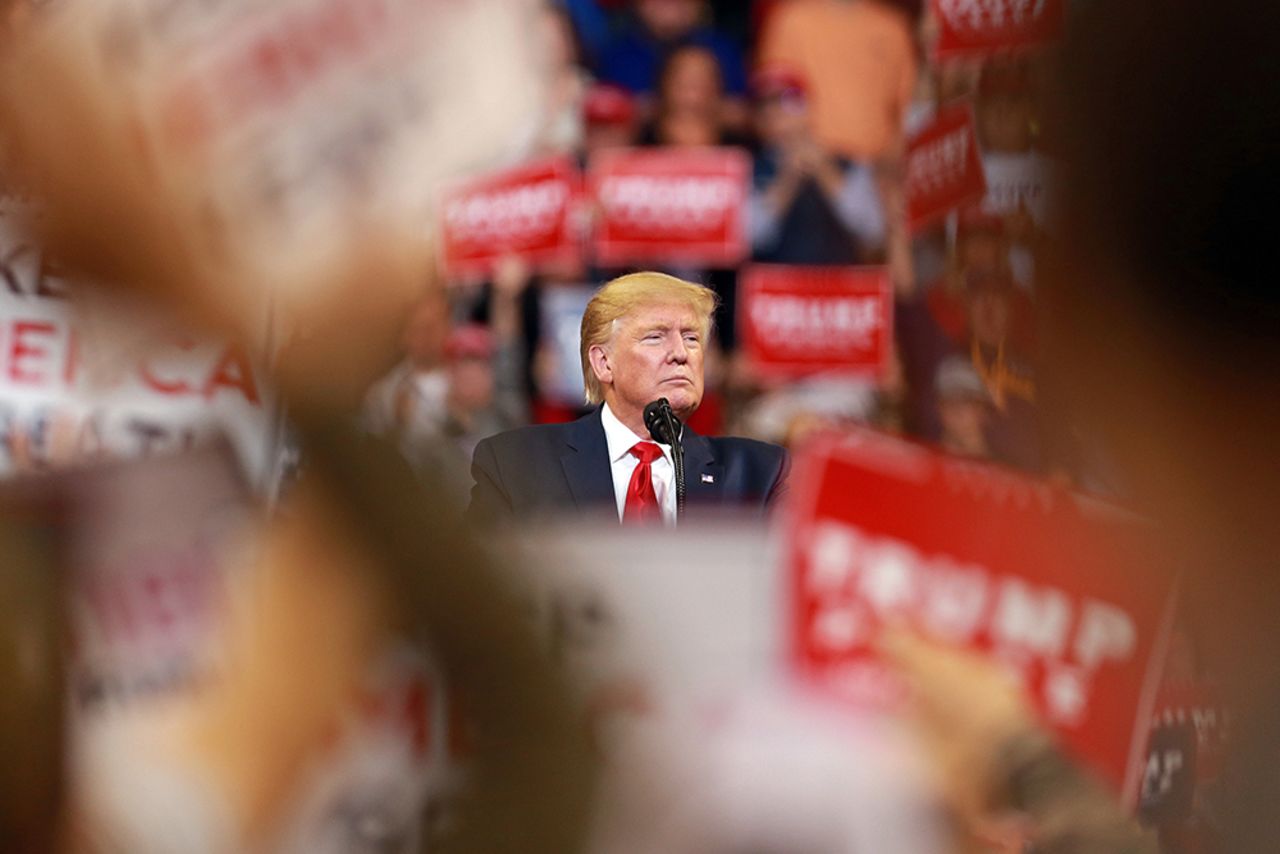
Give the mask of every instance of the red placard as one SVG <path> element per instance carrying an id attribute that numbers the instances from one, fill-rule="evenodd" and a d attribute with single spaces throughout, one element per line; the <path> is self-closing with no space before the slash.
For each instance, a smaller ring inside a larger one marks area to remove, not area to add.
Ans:
<path id="1" fill-rule="evenodd" d="M 534 264 L 571 262 L 580 257 L 581 245 L 574 215 L 575 203 L 581 182 L 576 167 L 566 157 L 538 161 L 488 176 L 458 188 L 445 198 L 441 220 L 443 252 L 446 270 L 450 275 L 461 276 L 488 273 L 500 258 L 509 255 L 519 255 Z"/>
<path id="2" fill-rule="evenodd" d="M 742 343 L 755 369 L 772 377 L 798 377 L 819 373 L 838 372 L 880 377 L 890 359 L 893 300 L 889 272 L 883 267 L 817 267 L 774 265 L 753 265 L 744 271 L 739 282 L 739 321 Z"/>
<path id="3" fill-rule="evenodd" d="M 1063 0 L 931 0 L 933 14 L 938 23 L 939 35 L 935 48 L 935 56 L 987 54 L 1007 50 L 1042 46 L 1060 40 L 1064 33 L 1065 7 Z"/>
<path id="4" fill-rule="evenodd" d="M 1076 756 L 1086 761 L 1134 802 L 1169 628 L 1174 583 L 1156 569 L 1145 528 L 1117 511 L 1088 504 L 1066 492 L 992 466 L 944 456 L 929 449 L 866 430 L 819 439 L 796 463 L 790 554 L 792 600 L 789 659 L 796 673 L 857 704 L 883 708 L 899 701 L 901 687 L 871 645 L 885 621 L 905 621 L 931 636 L 1007 664 L 1023 679 L 1042 714 Z"/>
<path id="5" fill-rule="evenodd" d="M 732 148 L 701 148 L 697 149 L 637 149 L 604 151 L 591 162 L 589 184 L 599 212 L 593 244 L 598 266 L 616 267 L 645 263 L 693 264 L 711 267 L 736 265 L 748 255 L 743 215 L 751 164 L 746 152 Z"/>
<path id="6" fill-rule="evenodd" d="M 986 193 L 986 182 L 971 109 L 967 104 L 941 110 L 932 122 L 908 142 L 905 189 L 909 226 L 915 229 L 967 203 L 981 199 Z"/>

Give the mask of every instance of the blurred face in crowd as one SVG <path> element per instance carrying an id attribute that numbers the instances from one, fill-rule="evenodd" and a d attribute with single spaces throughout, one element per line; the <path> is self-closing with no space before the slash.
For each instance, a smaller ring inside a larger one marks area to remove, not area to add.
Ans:
<path id="1" fill-rule="evenodd" d="M 994 230 L 978 230 L 964 233 L 957 243 L 957 261 L 961 270 L 996 270 L 1005 268 L 1008 264 L 1008 247 L 1003 236 Z"/>
<path id="2" fill-rule="evenodd" d="M 1017 153 L 1029 150 L 1033 142 L 1032 125 L 1035 113 L 1029 94 L 992 94 L 979 99 L 977 112 L 978 128 L 984 150 L 998 152 Z"/>
<path id="3" fill-rule="evenodd" d="M 701 402 L 704 384 L 703 367 L 707 328 L 692 306 L 682 302 L 660 302 L 641 306 L 619 321 L 608 344 L 591 348 L 592 367 L 604 390 L 604 399 L 623 422 L 634 421 L 648 403 L 663 397 L 667 398 L 676 414 L 683 419 L 691 415 Z"/>
<path id="4" fill-rule="evenodd" d="M 626 147 L 632 144 L 634 136 L 633 129 L 630 123 L 622 122 L 597 123 L 593 122 L 587 124 L 584 137 L 584 149 L 588 156 L 598 151 Z"/>
<path id="5" fill-rule="evenodd" d="M 980 398 L 970 395 L 954 395 L 938 399 L 938 413 L 942 428 L 942 443 L 949 451 L 970 456 L 987 456 L 986 430 L 989 414 L 987 403 Z"/>
<path id="6" fill-rule="evenodd" d="M 701 0 L 637 0 L 636 9 L 641 21 L 654 36 L 663 41 L 670 41 L 681 37 L 693 30 L 698 24 L 702 10 Z"/>
<path id="7" fill-rule="evenodd" d="M 808 104 L 803 95 L 795 94 L 781 94 L 764 98 L 760 101 L 757 112 L 758 133 L 762 141 L 768 146 L 783 147 L 804 139 L 809 135 L 810 127 Z"/>
<path id="8" fill-rule="evenodd" d="M 403 344 L 406 357 L 411 364 L 422 369 L 433 369 L 442 361 L 445 341 L 449 331 L 448 300 L 443 288 L 433 287 L 412 310 L 403 335 Z"/>
<path id="9" fill-rule="evenodd" d="M 985 286 L 971 289 L 968 299 L 969 326 L 972 335 L 982 346 L 997 347 L 1005 341 L 1009 333 L 1011 314 L 1010 295 L 1007 289 L 993 286 Z"/>
<path id="10" fill-rule="evenodd" d="M 710 51 L 695 47 L 685 47 L 673 54 L 667 64 L 661 86 L 660 98 L 664 109 L 670 112 L 693 113 L 718 113 L 721 95 L 721 76 L 717 59 Z"/>
<path id="11" fill-rule="evenodd" d="M 451 361 L 448 368 L 449 391 L 448 396 L 450 407 L 457 414 L 467 414 L 477 412 L 487 408 L 493 402 L 494 378 L 490 359 L 477 356 L 462 356 Z"/>

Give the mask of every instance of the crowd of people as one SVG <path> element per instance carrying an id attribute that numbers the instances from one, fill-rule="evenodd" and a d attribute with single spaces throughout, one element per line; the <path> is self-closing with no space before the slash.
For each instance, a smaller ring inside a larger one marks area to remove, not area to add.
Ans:
<path id="1" fill-rule="evenodd" d="M 880 0 L 798 0 L 744 5 L 701 0 L 570 1 L 545 4 L 540 33 L 554 67 L 544 125 L 529 156 L 566 155 L 586 164 L 603 150 L 630 147 L 736 146 L 749 152 L 753 164 L 745 214 L 751 256 L 736 269 L 700 269 L 654 262 L 648 265 L 713 287 L 720 299 L 707 366 L 707 393 L 693 425 L 707 435 L 736 434 L 790 445 L 817 429 L 858 422 L 937 444 L 951 451 L 1095 486 L 1102 480 L 1083 469 L 1060 424 L 1046 431 L 1037 388 L 1035 323 L 1036 263 L 1051 235 L 1048 208 L 1053 166 L 1041 136 L 1042 56 L 1032 53 L 932 61 L 929 15 L 919 6 Z M 586 411 L 545 308 L 571 285 L 585 291 L 626 270 L 600 268 L 588 257 L 583 263 L 533 266 L 517 256 L 505 260 L 487 282 L 447 281 L 425 296 L 405 330 L 405 362 L 370 397 L 370 423 L 403 438 L 412 457 L 422 435 L 454 437 L 463 459 L 483 436 L 520 424 L 568 421 Z M 894 345 L 890 363 L 877 379 L 821 374 L 785 383 L 758 370 L 738 342 L 737 280 L 748 263 L 827 266 L 878 265 L 889 269 L 894 289 Z M 941 107 L 971 103 L 981 149 L 987 194 L 929 222 L 906 222 L 904 164 L 908 141 Z M 445 405 L 420 407 L 424 396 Z"/>

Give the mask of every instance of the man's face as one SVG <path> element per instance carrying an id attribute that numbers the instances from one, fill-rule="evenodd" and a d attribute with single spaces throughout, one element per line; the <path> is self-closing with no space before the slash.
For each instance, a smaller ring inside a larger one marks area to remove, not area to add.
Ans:
<path id="1" fill-rule="evenodd" d="M 666 41 L 677 39 L 694 29 L 698 22 L 701 9 L 699 0 L 639 0 L 636 6 L 639 16 L 651 33 L 661 40 Z"/>
<path id="2" fill-rule="evenodd" d="M 991 347 L 997 347 L 1006 340 L 1009 331 L 1010 317 L 1009 295 L 1003 291 L 991 288 L 982 288 L 969 295 L 969 320 L 971 332 L 980 344 Z"/>
<path id="3" fill-rule="evenodd" d="M 593 362 L 611 409 L 624 421 L 642 411 L 647 404 L 659 398 L 667 398 L 676 414 L 684 420 L 699 406 L 703 392 L 703 366 L 706 332 L 703 323 L 690 305 L 678 303 L 659 303 L 643 306 L 619 321 L 611 340 Z"/>

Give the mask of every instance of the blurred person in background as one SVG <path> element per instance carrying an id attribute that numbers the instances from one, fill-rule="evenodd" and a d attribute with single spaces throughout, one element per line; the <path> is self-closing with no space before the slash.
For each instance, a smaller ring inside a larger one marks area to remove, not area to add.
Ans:
<path id="1" fill-rule="evenodd" d="M 990 414 L 990 394 L 971 363 L 961 357 L 952 356 L 938 366 L 935 383 L 938 417 L 941 427 L 940 444 L 946 451 L 960 456 L 985 459 L 992 456 L 987 436 Z"/>
<path id="2" fill-rule="evenodd" d="M 365 414 L 373 432 L 395 437 L 406 458 L 419 470 L 443 467 L 445 479 L 461 491 L 468 482 L 466 466 L 477 443 L 483 438 L 528 423 L 528 403 L 524 371 L 524 339 L 521 300 L 532 279 L 528 266 L 519 258 L 509 257 L 500 261 L 489 288 L 488 324 L 474 323 L 450 324 L 450 300 L 431 295 L 414 311 L 406 338 L 407 361 L 374 388 Z M 390 422 L 385 420 L 387 405 L 393 406 Z"/>
<path id="3" fill-rule="evenodd" d="M 804 79 L 784 68 L 764 68 L 753 77 L 752 86 L 756 103 L 759 146 L 754 160 L 753 181 L 748 220 L 756 261 L 786 264 L 865 264 L 880 256 L 885 234 L 884 215 L 873 170 L 827 151 L 813 136 L 807 88 Z"/>
<path id="4" fill-rule="evenodd" d="M 587 90 L 582 105 L 585 128 L 583 147 L 583 158 L 588 162 L 596 152 L 630 146 L 635 141 L 637 109 L 632 97 L 624 88 L 610 84 L 597 83 Z"/>
<path id="5" fill-rule="evenodd" d="M 710 289 L 655 272 L 629 274 L 605 284 L 593 297 L 582 319 L 581 360 L 588 401 L 598 407 L 587 416 L 570 424 L 536 425 L 483 440 L 477 447 L 471 468 L 474 479 L 469 516 L 476 522 L 508 521 L 544 513 L 599 511 L 621 522 L 676 522 L 676 482 L 670 447 L 652 441 L 643 411 L 652 402 L 665 397 L 677 417 L 685 422 L 679 441 L 684 449 L 689 505 L 738 505 L 763 514 L 784 489 L 788 458 L 781 448 L 745 439 L 700 437 L 686 423 L 703 399 L 705 350 L 711 333 L 715 295 Z"/>
<path id="6" fill-rule="evenodd" d="M 445 409 L 444 405 L 448 390 L 448 377 L 445 368 L 444 350 L 451 322 L 449 297 L 445 287 L 433 281 L 411 309 L 401 337 L 403 357 L 400 363 L 369 390 L 365 407 L 365 420 L 371 432 L 380 435 L 396 435 L 410 445 L 420 441 L 432 441 L 438 436 Z"/>
<path id="7" fill-rule="evenodd" d="M 905 114 L 916 88 L 917 62 L 911 16 L 880 0 L 789 0 L 771 13 L 761 35 L 758 60 L 763 67 L 787 66 L 803 76 L 810 88 L 815 137 L 828 149 L 854 161 L 873 161 L 900 155 Z"/>
<path id="8" fill-rule="evenodd" d="M 1034 285 L 1035 255 L 1045 236 L 1051 202 L 1054 163 L 1037 149 L 1040 126 L 1031 65 L 1026 59 L 997 59 L 989 62 L 981 71 L 975 104 L 976 122 L 988 192 L 982 202 L 982 212 L 1002 218 L 1011 244 L 1010 262 L 1016 279 L 1022 287 L 1029 289 Z"/>
<path id="9" fill-rule="evenodd" d="M 740 130 L 746 125 L 745 95 L 747 86 L 745 62 L 741 48 L 730 38 L 707 24 L 708 12 L 704 0 L 633 0 L 631 14 L 615 37 L 608 43 L 599 59 L 600 79 L 620 85 L 644 99 L 645 105 L 654 105 L 662 77 L 661 70 L 674 50 L 684 46 L 698 46 L 710 52 L 715 58 L 727 96 L 718 106 L 722 113 L 717 119 Z"/>
<path id="10" fill-rule="evenodd" d="M 944 274 L 928 288 L 925 298 L 932 319 L 951 341 L 960 347 L 969 341 L 969 296 L 967 283 L 970 273 L 987 271 L 1010 272 L 1010 254 L 1012 247 L 1004 218 L 988 214 L 975 207 L 969 207 L 958 212 L 954 242 Z M 1012 295 L 1014 315 L 1011 333 L 1019 349 L 1029 352 L 1034 348 L 1034 306 L 1025 292 L 1020 291 Z"/>
<path id="11" fill-rule="evenodd" d="M 487 327 L 477 324 L 468 324 L 453 329 L 446 346 L 448 386 L 445 418 L 442 428 L 443 435 L 455 443 L 464 457 L 468 460 L 481 439 L 526 423 L 528 419 L 527 405 L 519 370 L 509 363 L 519 361 L 515 342 L 504 341 Z"/>
<path id="12" fill-rule="evenodd" d="M 962 316 L 946 317 L 955 327 L 949 330 L 937 321 L 925 299 L 899 300 L 896 305 L 895 328 L 902 351 L 910 390 L 913 432 L 929 441 L 940 442 L 943 434 L 936 384 L 940 366 L 950 358 L 961 358 L 969 364 L 985 387 L 992 406 L 988 435 L 993 458 L 1035 472 L 1041 465 L 1034 353 L 1018 330 L 1019 317 L 1025 315 L 1024 296 L 1014 284 L 1007 269 L 978 266 L 969 267 L 964 277 Z"/>
<path id="13" fill-rule="evenodd" d="M 724 98 L 723 71 L 716 53 L 695 43 L 674 48 L 666 57 L 658 76 L 656 99 L 651 120 L 641 129 L 638 141 L 640 145 L 685 147 L 696 146 L 741 145 L 746 139 L 724 121 Z"/>

